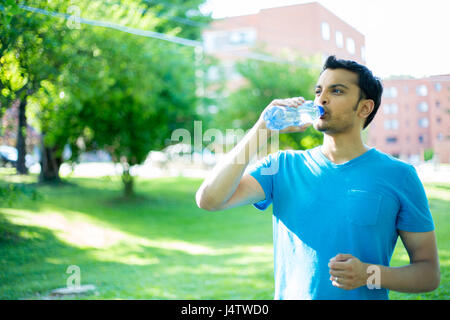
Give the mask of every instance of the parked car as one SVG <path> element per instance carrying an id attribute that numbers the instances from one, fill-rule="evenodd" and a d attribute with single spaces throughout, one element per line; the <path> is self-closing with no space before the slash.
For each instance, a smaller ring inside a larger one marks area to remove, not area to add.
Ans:
<path id="1" fill-rule="evenodd" d="M 6 167 L 15 167 L 17 162 L 18 157 L 18 153 L 16 148 L 4 145 L 0 146 L 0 165 Z"/>

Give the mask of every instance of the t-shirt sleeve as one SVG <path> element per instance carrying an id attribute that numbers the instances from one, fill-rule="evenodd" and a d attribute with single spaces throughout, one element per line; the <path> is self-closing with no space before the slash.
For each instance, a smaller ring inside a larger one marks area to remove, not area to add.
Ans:
<path id="1" fill-rule="evenodd" d="M 256 208 L 260 210 L 264 210 L 268 208 L 273 201 L 273 197 L 274 177 L 278 172 L 279 168 L 278 163 L 279 152 L 273 153 L 260 160 L 255 164 L 249 167 L 247 173 L 254 177 L 259 183 L 264 191 L 265 195 L 265 199 L 253 204 Z"/>
<path id="2" fill-rule="evenodd" d="M 410 232 L 426 232 L 434 230 L 434 224 L 430 210 L 427 197 L 423 185 L 418 176 L 416 169 L 412 166 L 408 164 L 408 169 L 405 176 L 400 194 L 401 207 L 397 219 L 396 227 L 400 230 Z"/>

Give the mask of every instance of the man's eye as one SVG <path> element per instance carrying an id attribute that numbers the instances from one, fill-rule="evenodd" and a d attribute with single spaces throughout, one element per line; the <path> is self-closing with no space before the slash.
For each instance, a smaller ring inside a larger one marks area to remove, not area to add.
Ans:
<path id="1" fill-rule="evenodd" d="M 334 89 L 333 92 L 338 94 L 342 94 L 343 93 L 342 90 L 338 89 Z"/>
<path id="2" fill-rule="evenodd" d="M 316 90 L 315 93 L 316 95 L 320 94 L 320 90 Z"/>

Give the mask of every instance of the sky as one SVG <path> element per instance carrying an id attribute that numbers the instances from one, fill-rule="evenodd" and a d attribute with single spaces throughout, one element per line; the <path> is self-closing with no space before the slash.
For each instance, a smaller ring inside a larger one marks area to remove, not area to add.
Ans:
<path id="1" fill-rule="evenodd" d="M 433 75 L 450 74 L 450 0 L 318 0 L 319 3 L 366 36 L 366 65 L 379 77 L 388 77 L 394 75 L 408 75 L 416 77 L 423 77 Z M 311 2 L 299 0 L 208 0 L 202 10 L 212 13 L 213 18 L 220 18 L 255 13 L 264 8 L 276 7 Z"/>

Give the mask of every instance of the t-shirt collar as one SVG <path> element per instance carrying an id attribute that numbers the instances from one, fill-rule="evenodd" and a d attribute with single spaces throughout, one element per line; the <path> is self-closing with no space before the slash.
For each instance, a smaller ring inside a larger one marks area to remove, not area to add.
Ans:
<path id="1" fill-rule="evenodd" d="M 338 168 L 346 168 L 350 166 L 352 166 L 363 161 L 369 157 L 377 151 L 374 147 L 368 150 L 361 155 L 346 162 L 341 164 L 336 164 L 326 157 L 322 150 L 322 145 L 321 145 L 317 147 L 318 151 L 318 154 L 329 167 Z"/>

